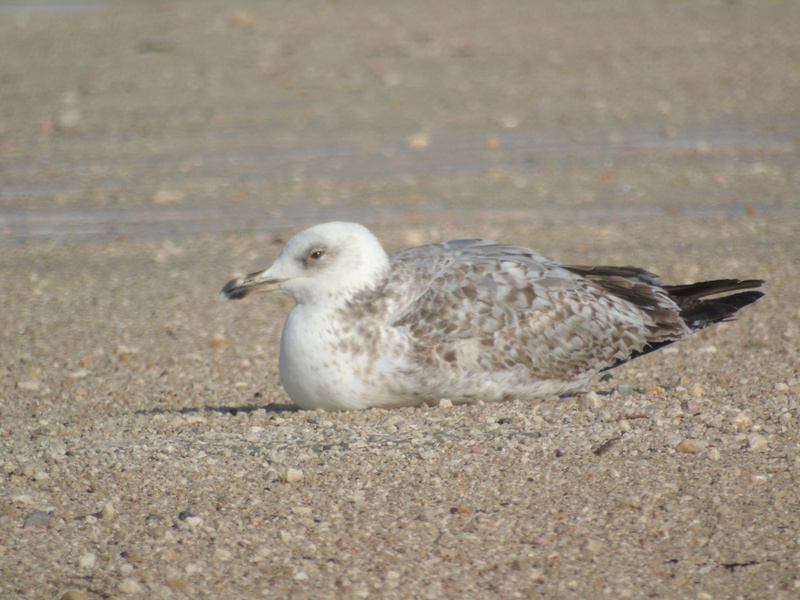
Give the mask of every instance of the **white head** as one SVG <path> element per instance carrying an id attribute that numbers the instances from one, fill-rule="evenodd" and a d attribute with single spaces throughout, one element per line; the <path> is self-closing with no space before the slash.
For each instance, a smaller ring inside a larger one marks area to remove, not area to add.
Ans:
<path id="1" fill-rule="evenodd" d="M 311 304 L 330 301 L 343 294 L 350 294 L 373 285 L 388 272 L 389 260 L 379 241 L 367 228 L 359 224 L 342 222 L 331 222 L 314 226 L 295 235 L 286 245 L 275 262 L 268 269 L 227 282 L 220 295 L 221 299 L 239 299 L 256 290 L 267 291 L 277 290 L 292 296 L 298 304 Z"/>

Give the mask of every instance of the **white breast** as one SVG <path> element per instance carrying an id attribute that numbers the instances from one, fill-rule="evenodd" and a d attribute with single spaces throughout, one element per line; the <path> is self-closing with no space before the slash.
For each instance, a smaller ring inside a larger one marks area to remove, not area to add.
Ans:
<path id="1" fill-rule="evenodd" d="M 362 346 L 355 345 L 351 335 L 339 329 L 328 311 L 297 304 L 289 315 L 282 331 L 280 354 L 280 373 L 283 386 L 294 403 L 305 409 L 323 409 L 328 411 L 361 409 L 382 404 L 382 397 L 387 391 L 379 384 L 382 378 L 376 371 L 381 361 Z"/>

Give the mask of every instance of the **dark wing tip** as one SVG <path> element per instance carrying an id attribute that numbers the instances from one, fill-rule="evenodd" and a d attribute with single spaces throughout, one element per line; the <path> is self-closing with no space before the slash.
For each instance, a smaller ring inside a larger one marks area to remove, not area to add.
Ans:
<path id="1" fill-rule="evenodd" d="M 757 279 L 737 280 L 739 279 L 721 279 L 719 280 L 714 280 L 682 285 L 667 285 L 663 288 L 674 298 L 698 298 L 731 291 L 744 290 L 760 287 L 766 283 L 765 280 Z"/>
<path id="2" fill-rule="evenodd" d="M 750 290 L 716 298 L 704 299 L 698 296 L 677 297 L 677 300 L 681 310 L 680 315 L 691 329 L 695 331 L 723 321 L 732 320 L 739 310 L 755 302 L 766 294 L 762 292 Z"/>

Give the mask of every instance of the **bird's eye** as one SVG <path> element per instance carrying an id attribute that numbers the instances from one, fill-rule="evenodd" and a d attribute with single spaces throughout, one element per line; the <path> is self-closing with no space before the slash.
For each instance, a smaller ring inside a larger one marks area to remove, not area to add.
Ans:
<path id="1" fill-rule="evenodd" d="M 320 259 L 324 256 L 325 252 L 322 250 L 315 250 L 310 252 L 309 251 L 308 258 L 313 261 L 316 261 Z"/>

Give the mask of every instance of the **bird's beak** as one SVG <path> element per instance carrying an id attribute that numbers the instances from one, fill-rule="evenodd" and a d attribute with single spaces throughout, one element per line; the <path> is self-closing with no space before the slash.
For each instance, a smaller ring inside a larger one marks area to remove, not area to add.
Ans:
<path id="1" fill-rule="evenodd" d="M 287 280 L 273 277 L 270 275 L 270 268 L 264 271 L 252 273 L 240 278 L 233 279 L 226 284 L 221 291 L 219 297 L 220 301 L 240 299 L 255 291 L 271 291 L 281 289 L 281 284 Z"/>

